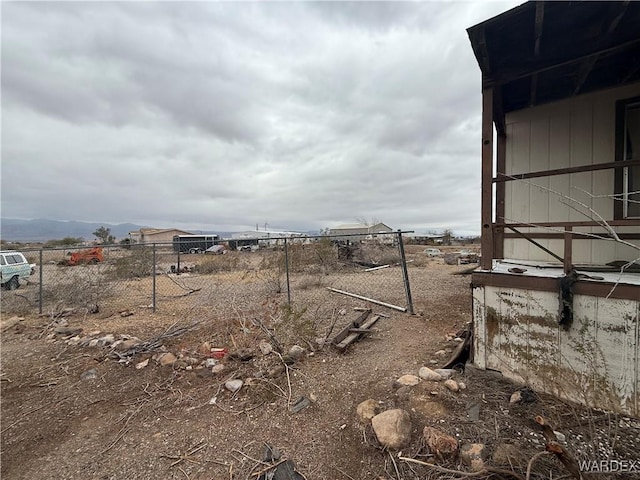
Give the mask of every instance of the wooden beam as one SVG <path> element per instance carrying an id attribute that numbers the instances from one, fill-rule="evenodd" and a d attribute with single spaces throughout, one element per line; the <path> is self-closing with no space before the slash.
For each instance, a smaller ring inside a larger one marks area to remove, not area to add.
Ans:
<path id="1" fill-rule="evenodd" d="M 578 76 L 576 80 L 576 85 L 574 89 L 573 96 L 578 95 L 588 76 L 591 72 L 595 66 L 599 58 L 599 55 L 595 55 L 582 63 L 579 69 Z"/>
<path id="2" fill-rule="evenodd" d="M 565 233 L 557 232 L 550 232 L 527 232 L 527 236 L 536 239 L 552 239 L 561 240 L 565 238 Z M 610 240 L 614 238 L 613 236 L 607 233 L 594 233 L 596 234 L 585 232 L 573 231 L 572 236 L 574 240 L 587 240 L 591 241 L 596 240 L 590 235 L 597 235 L 605 239 Z M 640 232 L 638 233 L 617 233 L 618 237 L 622 240 L 640 240 Z M 505 232 L 503 235 L 505 239 L 521 238 L 519 235 L 512 233 Z"/>
<path id="3" fill-rule="evenodd" d="M 507 227 L 520 237 L 528 241 L 549 255 L 561 262 L 565 262 L 565 260 L 561 257 L 534 240 L 532 238 L 529 234 L 526 234 L 521 232 L 512 226 L 510 225 Z"/>
<path id="4" fill-rule="evenodd" d="M 472 273 L 472 287 L 483 286 L 491 286 L 503 288 L 509 288 L 540 291 L 558 292 L 558 279 L 550 277 L 541 277 L 529 275 L 518 275 L 503 273 L 499 273 L 479 272 L 477 271 Z M 640 285 L 619 283 L 618 286 L 611 282 L 602 281 L 580 280 L 574 284 L 574 294 L 601 297 L 607 297 L 617 299 L 635 299 L 640 298 Z M 578 270 L 588 272 L 588 268 Z"/>
<path id="5" fill-rule="evenodd" d="M 534 56 L 538 57 L 540 53 L 540 47 L 543 28 L 544 12 L 545 2 L 541 1 L 537 1 L 535 7 L 535 25 L 534 29 L 535 33 L 534 52 Z"/>
<path id="6" fill-rule="evenodd" d="M 564 257 L 563 266 L 565 274 L 569 274 L 573 269 L 572 260 L 572 227 L 568 226 L 565 230 L 564 235 Z"/>
<path id="7" fill-rule="evenodd" d="M 535 106 L 536 102 L 537 94 L 538 78 L 538 74 L 534 74 L 531 78 L 530 91 L 529 105 L 530 107 Z"/>
<path id="8" fill-rule="evenodd" d="M 586 80 L 598 61 L 600 56 L 601 55 L 597 54 L 583 62 L 579 69 L 578 76 L 576 80 L 576 85 L 573 94 L 574 96 L 579 93 Z M 618 12 L 611 19 L 606 29 L 605 35 L 609 35 L 614 32 L 625 13 L 629 3 L 629 1 L 621 2 Z M 615 5 L 613 1 L 611 5 Z"/>
<path id="9" fill-rule="evenodd" d="M 505 136 L 506 134 L 506 122 L 503 104 L 502 87 L 497 87 L 493 89 L 493 118 L 497 134 Z"/>
<path id="10" fill-rule="evenodd" d="M 497 172 L 498 176 L 493 178 L 492 181 L 496 183 L 517 180 L 522 180 L 531 178 L 546 177 L 565 174 L 578 173 L 609 169 L 621 169 L 627 167 L 636 166 L 640 165 L 640 160 L 627 160 L 623 161 L 618 161 L 596 164 L 564 168 L 517 174 L 506 175 L 501 172 Z"/>
<path id="11" fill-rule="evenodd" d="M 512 222 L 514 223 L 496 222 L 494 226 L 507 228 L 510 227 L 522 228 L 527 227 L 532 228 L 541 227 L 556 228 L 577 227 L 597 227 L 602 225 L 595 221 L 574 221 L 570 222 L 542 222 L 520 223 Z M 610 226 L 640 226 L 640 219 L 621 219 L 617 220 L 607 220 L 607 224 Z"/>
<path id="12" fill-rule="evenodd" d="M 640 44 L 640 38 L 636 38 L 621 44 L 610 46 L 604 46 L 589 53 L 577 57 L 554 63 L 548 64 L 543 60 L 537 61 L 533 61 L 526 65 L 520 66 L 504 72 L 494 75 L 483 75 L 483 88 L 489 88 L 508 83 L 537 74 L 543 73 L 558 68 L 583 62 L 588 59 L 594 56 L 606 56 L 611 55 Z"/>
<path id="13" fill-rule="evenodd" d="M 497 137 L 496 160 L 496 167 L 498 174 L 505 172 L 506 166 L 506 145 L 507 139 L 506 134 L 501 135 L 499 133 Z M 505 207 L 506 186 L 505 182 L 500 182 L 496 184 L 496 221 L 505 222 Z M 494 229 L 494 254 L 495 258 L 504 258 L 504 228 L 498 227 Z"/>
<path id="14" fill-rule="evenodd" d="M 486 270 L 491 270 L 494 255 L 493 246 L 493 229 L 492 225 L 493 201 L 493 184 L 492 180 L 493 170 L 493 89 L 489 88 L 482 91 L 482 154 L 481 177 L 481 220 L 482 224 L 481 233 L 481 244 L 482 252 L 481 267 Z"/>

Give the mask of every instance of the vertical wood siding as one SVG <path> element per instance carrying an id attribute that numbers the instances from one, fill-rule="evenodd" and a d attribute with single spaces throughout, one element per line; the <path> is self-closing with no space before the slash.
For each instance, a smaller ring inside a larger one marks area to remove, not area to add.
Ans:
<path id="1" fill-rule="evenodd" d="M 614 161 L 615 149 L 615 104 L 617 100 L 640 95 L 640 83 L 620 88 L 612 89 L 508 114 L 506 118 L 507 140 L 506 157 L 507 165 L 505 173 L 512 174 L 609 162 Z M 559 192 L 586 204 L 607 219 L 613 218 L 613 199 L 600 196 L 613 194 L 614 184 L 614 170 L 605 170 L 531 179 L 532 180 L 507 182 L 505 215 L 508 222 L 574 221 L 590 220 L 550 191 Z M 573 240 L 573 263 L 589 263 L 602 264 L 615 260 L 630 260 L 639 256 L 632 248 L 608 241 Z M 523 239 L 506 239 L 505 244 L 505 257 L 526 260 L 553 261 L 552 257 Z M 563 252 L 563 242 L 559 240 L 543 240 L 538 242 L 561 256 Z M 638 233 L 638 227 L 625 228 L 619 227 L 617 231 Z M 600 233 L 601 229 L 582 228 L 575 230 L 591 233 Z M 597 198 L 592 198 L 584 192 L 589 192 Z"/>

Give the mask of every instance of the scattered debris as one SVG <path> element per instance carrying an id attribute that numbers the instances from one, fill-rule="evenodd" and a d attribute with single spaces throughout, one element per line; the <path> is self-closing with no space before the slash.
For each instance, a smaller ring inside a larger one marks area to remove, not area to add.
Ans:
<path id="1" fill-rule="evenodd" d="M 532 403 L 537 401 L 537 396 L 531 388 L 527 387 L 523 387 L 512 394 L 510 398 L 510 404 L 527 403 Z"/>
<path id="2" fill-rule="evenodd" d="M 130 310 L 126 310 L 119 312 L 119 314 L 122 317 L 126 317 L 134 315 L 134 312 Z"/>
<path id="3" fill-rule="evenodd" d="M 327 287 L 327 289 L 333 292 L 345 295 L 363 300 L 379 305 L 386 307 L 403 312 L 407 312 L 406 308 L 394 305 L 384 302 L 359 295 L 341 290 L 330 287 Z"/>
<path id="4" fill-rule="evenodd" d="M 311 403 L 310 399 L 304 396 L 302 396 L 291 405 L 290 410 L 293 413 L 298 413 L 311 405 Z"/>
<path id="5" fill-rule="evenodd" d="M 94 368 L 84 372 L 80 375 L 80 379 L 83 381 L 91 380 L 97 378 L 98 374 L 97 375 L 97 370 Z"/>
<path id="6" fill-rule="evenodd" d="M 147 353 L 159 351 L 163 345 L 163 341 L 169 338 L 177 337 L 197 328 L 200 322 L 196 322 L 188 326 L 178 327 L 175 324 L 169 328 L 163 333 L 145 342 L 137 343 L 127 350 L 121 352 L 114 350 L 110 353 L 110 357 L 124 363 L 130 363 L 135 355 L 142 353 Z"/>
<path id="7" fill-rule="evenodd" d="M 375 315 L 371 318 L 367 320 L 367 318 L 371 312 L 371 309 L 367 309 L 355 320 L 336 335 L 332 341 L 332 343 L 338 350 L 343 351 L 351 344 L 360 339 L 364 335 L 372 332 L 371 327 L 382 317 L 379 315 Z"/>
<path id="8" fill-rule="evenodd" d="M 149 365 L 149 360 L 147 357 L 147 359 L 143 361 L 136 364 L 135 367 L 135 368 L 139 370 L 144 368 Z"/>

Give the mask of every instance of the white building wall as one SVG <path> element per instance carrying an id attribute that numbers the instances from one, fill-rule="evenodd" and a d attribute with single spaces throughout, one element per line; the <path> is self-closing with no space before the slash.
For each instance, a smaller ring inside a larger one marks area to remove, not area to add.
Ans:
<path id="1" fill-rule="evenodd" d="M 615 160 L 615 102 L 619 100 L 640 95 L 640 83 L 603 91 L 507 114 L 506 119 L 507 146 L 506 151 L 506 175 L 610 162 Z M 606 170 L 506 182 L 505 214 L 507 222 L 529 223 L 538 222 L 584 221 L 590 219 L 570 206 L 579 207 L 561 196 L 571 197 L 583 203 L 606 219 L 613 219 L 613 199 L 602 196 L 614 194 L 614 170 Z M 573 263 L 592 263 L 601 264 L 616 260 L 632 260 L 640 255 L 633 249 L 615 242 L 582 240 L 573 240 Z M 505 257 L 526 260 L 555 261 L 552 257 L 524 239 L 505 239 Z M 539 243 L 563 257 L 563 240 L 540 239 Z M 639 227 L 617 227 L 618 232 L 640 233 Z M 579 228 L 574 230 L 601 234 L 603 229 Z M 523 232 L 548 230 L 521 229 Z"/>
<path id="2" fill-rule="evenodd" d="M 500 370 L 507 378 L 530 385 L 534 388 L 576 402 L 640 417 L 640 300 L 611 299 L 580 295 L 574 295 L 574 322 L 567 330 L 557 324 L 559 304 L 558 292 L 550 292 L 483 286 L 473 288 L 474 334 L 474 362 L 478 367 Z"/>

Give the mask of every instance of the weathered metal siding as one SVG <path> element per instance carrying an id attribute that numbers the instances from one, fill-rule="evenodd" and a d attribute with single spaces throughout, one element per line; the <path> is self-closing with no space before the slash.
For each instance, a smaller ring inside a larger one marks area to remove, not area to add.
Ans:
<path id="1" fill-rule="evenodd" d="M 509 113 L 506 117 L 507 140 L 506 153 L 506 174 L 513 174 L 610 162 L 614 160 L 615 150 L 615 104 L 617 100 L 640 95 L 640 83 L 628 86 L 575 97 L 555 103 Z M 506 182 L 505 199 L 505 216 L 508 222 L 580 221 L 589 220 L 551 191 L 558 192 L 583 202 L 605 218 L 613 218 L 613 199 L 606 195 L 613 195 L 614 181 L 614 170 L 608 170 L 536 178 L 526 181 Z M 575 263 L 591 263 L 602 264 L 615 260 L 637 258 L 632 248 L 612 242 L 589 240 L 574 240 L 573 257 Z M 554 259 L 540 249 L 522 239 L 505 239 L 505 258 L 547 261 Z M 542 239 L 539 243 L 561 255 L 563 251 L 563 241 Z M 638 233 L 638 227 L 618 227 L 619 233 Z M 581 228 L 575 231 L 602 233 L 602 229 Z M 591 197 L 584 192 L 590 192 L 595 198 Z"/>
<path id="2" fill-rule="evenodd" d="M 559 302 L 557 293 L 485 286 L 477 286 L 473 288 L 474 342 L 474 361 L 479 367 L 498 370 L 507 377 L 535 388 L 575 402 L 640 417 L 640 300 L 625 300 L 576 295 L 574 299 L 574 322 L 567 331 L 557 325 Z"/>

